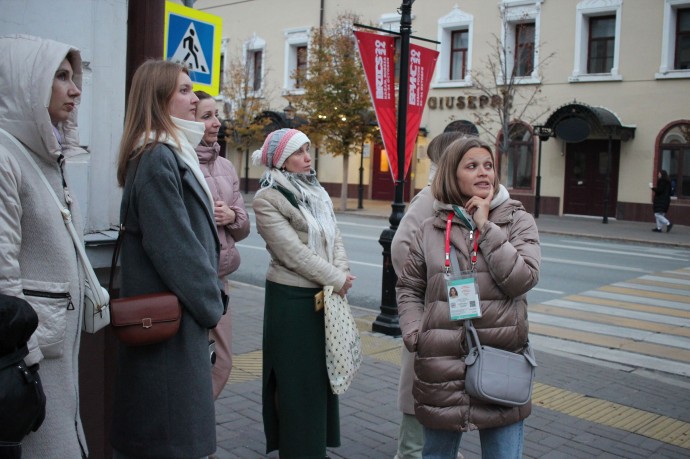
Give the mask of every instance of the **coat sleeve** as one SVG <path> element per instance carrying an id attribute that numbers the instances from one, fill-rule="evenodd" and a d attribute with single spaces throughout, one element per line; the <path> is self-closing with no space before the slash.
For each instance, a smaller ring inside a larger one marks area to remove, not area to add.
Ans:
<path id="1" fill-rule="evenodd" d="M 281 213 L 273 204 L 261 197 L 255 197 L 253 202 L 258 232 L 265 241 L 270 252 L 277 261 L 288 269 L 313 282 L 323 286 L 328 285 L 334 285 L 334 291 L 339 291 L 346 282 L 346 273 L 320 256 L 304 244 L 286 216 Z M 337 249 L 338 245 L 343 246 L 339 233 L 336 242 L 336 259 L 344 257 L 344 248 Z M 286 199 L 286 207 L 290 205 Z"/>
<path id="2" fill-rule="evenodd" d="M 407 260 L 402 269 L 396 287 L 399 321 L 403 340 L 406 347 L 410 352 L 416 352 L 423 315 L 427 280 L 427 270 L 425 258 L 422 248 L 425 225 L 418 230 L 410 246 Z"/>
<path id="3" fill-rule="evenodd" d="M 10 296 L 23 298 L 23 288 L 21 278 L 21 269 L 19 265 L 19 256 L 22 240 L 21 220 L 22 216 L 22 205 L 19 193 L 19 189 L 21 181 L 21 171 L 18 165 L 4 147 L 0 146 L 0 292 Z M 43 359 L 43 355 L 38 345 L 37 334 L 33 333 L 28 343 L 29 355 L 24 359 L 29 366 L 37 363 Z"/>
<path id="4" fill-rule="evenodd" d="M 433 206 L 433 197 L 427 187 L 413 198 L 395 233 L 391 246 L 391 258 L 396 275 L 400 275 L 404 264 L 407 258 L 410 245 L 413 240 L 418 229 L 425 219 L 434 215 Z"/>
<path id="5" fill-rule="evenodd" d="M 525 294 L 538 283 L 540 270 L 541 256 L 539 237 L 537 226 L 532 216 L 523 210 L 519 210 L 514 213 L 514 218 L 507 236 L 505 232 L 491 221 L 485 224 L 483 232 L 480 236 L 479 247 L 483 254 L 488 266 L 489 273 L 502 292 L 512 298 Z"/>
<path id="6" fill-rule="evenodd" d="M 136 200 L 143 247 L 158 274 L 169 289 L 176 294 L 191 316 L 203 327 L 210 328 L 215 327 L 224 312 L 217 277 L 217 267 L 211 264 L 206 250 L 195 233 L 184 201 L 182 187 L 175 159 L 169 154 L 157 154 L 158 161 L 152 161 L 147 170 L 142 172 L 143 160 L 138 173 L 143 174 L 143 184 L 137 193 Z"/>
<path id="7" fill-rule="evenodd" d="M 229 173 L 231 178 L 232 188 L 232 198 L 226 203 L 235 213 L 236 217 L 235 222 L 226 226 L 235 243 L 244 239 L 250 234 L 250 223 L 244 201 L 241 193 L 239 189 L 239 179 L 234 166 L 230 163 Z"/>
<path id="8" fill-rule="evenodd" d="M 334 265 L 340 270 L 347 273 L 350 271 L 349 263 L 343 241 L 341 232 L 340 232 L 339 228 L 336 228 L 336 235 L 334 251 Z"/>

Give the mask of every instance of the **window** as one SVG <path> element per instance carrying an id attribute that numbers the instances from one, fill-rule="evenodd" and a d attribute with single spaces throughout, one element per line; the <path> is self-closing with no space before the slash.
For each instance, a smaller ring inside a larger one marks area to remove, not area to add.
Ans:
<path id="1" fill-rule="evenodd" d="M 438 36 L 440 56 L 437 65 L 436 79 L 433 84 L 434 88 L 445 87 L 464 87 L 471 86 L 473 20 L 473 16 L 460 10 L 457 5 L 448 14 L 440 18 L 438 22 Z"/>
<path id="2" fill-rule="evenodd" d="M 468 30 L 459 30 L 451 32 L 450 69 L 449 80 L 464 80 L 466 73 L 466 69 L 468 46 Z"/>
<path id="3" fill-rule="evenodd" d="M 264 75 L 263 71 L 266 42 L 255 34 L 251 39 L 245 42 L 244 47 L 247 83 L 249 90 L 256 96 L 260 96 L 263 89 Z"/>
<path id="4" fill-rule="evenodd" d="M 662 137 L 659 147 L 660 154 L 659 157 L 658 170 L 662 169 L 667 171 L 671 180 L 672 196 L 676 196 L 679 198 L 690 198 L 690 123 L 682 122 L 674 125 L 667 129 Z"/>
<path id="5" fill-rule="evenodd" d="M 505 80 L 511 80 L 519 84 L 533 84 L 541 81 L 536 71 L 538 67 L 540 24 L 541 1 L 537 0 L 531 2 L 527 0 L 523 1 L 503 0 L 500 6 L 503 21 L 502 40 L 501 46 L 505 48 L 504 56 L 507 61 L 502 69 L 506 71 L 508 76 L 502 75 Z"/>
<path id="6" fill-rule="evenodd" d="M 690 69 L 690 8 L 679 10 L 677 14 L 676 36 L 675 59 L 675 64 L 674 68 L 680 70 L 686 70 Z"/>
<path id="7" fill-rule="evenodd" d="M 574 64 L 573 72 L 568 81 L 573 82 L 612 81 L 619 81 L 623 78 L 619 73 L 619 52 L 621 32 L 621 20 L 622 0 L 582 0 L 577 4 L 576 17 Z"/>
<path id="8" fill-rule="evenodd" d="M 516 24 L 515 67 L 515 75 L 522 77 L 531 75 L 534 69 L 535 27 L 534 23 Z"/>
<path id="9" fill-rule="evenodd" d="M 659 73 L 656 74 L 656 78 L 660 79 L 677 78 L 690 78 L 690 0 L 664 0 L 664 16 L 662 32 L 663 34 L 662 39 L 661 62 Z"/>
<path id="10" fill-rule="evenodd" d="M 285 57 L 286 61 L 285 68 L 285 93 L 300 94 L 304 92 L 303 85 L 304 79 L 307 77 L 308 63 L 309 30 L 305 28 L 293 29 L 285 31 L 286 43 L 286 50 Z"/>
<path id="11" fill-rule="evenodd" d="M 294 87 L 298 89 L 302 88 L 306 74 L 308 63 L 308 57 L 307 46 L 297 46 L 296 49 L 296 63 L 294 77 Z"/>
<path id="12" fill-rule="evenodd" d="M 250 82 L 252 91 L 257 92 L 261 90 L 262 86 L 262 73 L 263 51 L 257 50 L 250 53 L 250 71 L 251 73 L 250 78 Z"/>
<path id="13" fill-rule="evenodd" d="M 503 184 L 509 189 L 524 189 L 528 190 L 532 188 L 533 165 L 534 149 L 534 142 L 532 132 L 526 124 L 520 123 L 515 123 L 510 126 L 508 150 L 500 152 L 500 176 Z M 503 142 L 500 138 L 498 142 Z"/>
<path id="14" fill-rule="evenodd" d="M 602 17 L 591 17 L 589 29 L 590 33 L 588 49 L 588 73 L 610 73 L 613 63 L 613 59 L 615 39 L 615 16 L 606 16 Z"/>

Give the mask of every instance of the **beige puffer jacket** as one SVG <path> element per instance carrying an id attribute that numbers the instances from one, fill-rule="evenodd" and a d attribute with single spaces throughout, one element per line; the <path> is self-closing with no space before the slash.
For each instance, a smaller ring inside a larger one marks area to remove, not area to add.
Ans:
<path id="1" fill-rule="evenodd" d="M 413 391 L 416 415 L 422 424 L 430 428 L 460 431 L 468 431 L 509 425 L 527 417 L 531 411 L 531 402 L 516 409 L 487 404 L 471 399 L 464 391 L 466 345 L 462 321 L 450 322 L 444 273 L 444 246 L 447 212 L 443 211 L 424 222 L 410 248 L 409 256 L 402 270 L 397 287 L 397 298 L 403 339 L 408 350 L 416 352 L 415 369 L 416 376 Z M 523 348 L 528 339 L 527 304 L 526 293 L 538 283 L 541 257 L 538 230 L 533 218 L 518 201 L 509 199 L 491 211 L 479 239 L 479 251 L 476 267 L 483 318 L 473 320 L 482 344 L 517 352 Z M 461 270 L 469 270 L 469 231 L 455 216 L 451 232 L 451 243 L 455 246 Z"/>
<path id="2" fill-rule="evenodd" d="M 291 286 L 309 288 L 333 285 L 336 292 L 343 288 L 349 270 L 349 265 L 339 229 L 336 228 L 333 263 L 328 262 L 326 254 L 318 254 L 308 247 L 308 224 L 299 209 L 293 206 L 281 192 L 269 187 L 256 194 L 252 202 L 258 232 L 265 241 L 271 259 L 266 277 L 270 281 Z M 272 170 L 281 185 L 296 196 L 298 192 L 285 180 L 280 180 L 281 172 Z"/>

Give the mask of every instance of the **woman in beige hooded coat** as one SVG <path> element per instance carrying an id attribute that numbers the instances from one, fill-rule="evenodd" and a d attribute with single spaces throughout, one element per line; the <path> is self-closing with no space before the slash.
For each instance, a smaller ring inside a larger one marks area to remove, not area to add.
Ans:
<path id="1" fill-rule="evenodd" d="M 28 366 L 40 363 L 40 374 L 47 400 L 45 421 L 37 432 L 29 434 L 23 442 L 24 458 L 79 458 L 88 454 L 79 412 L 78 359 L 83 308 L 83 269 L 79 265 L 75 246 L 66 228 L 61 214 L 47 188 L 29 161 L 7 135 L 0 136 L 0 293 L 27 299 L 38 313 L 39 326 L 29 342 L 29 354 L 25 359 Z M 77 107 L 81 89 L 81 58 L 78 50 L 68 45 L 25 35 L 0 36 L 0 90 L 3 100 L 0 106 L 0 126 L 23 145 L 45 176 L 63 205 L 70 209 L 78 234 L 82 233 L 81 217 L 75 200 L 70 196 L 63 168 L 65 156 L 85 152 L 79 147 L 77 129 Z"/>

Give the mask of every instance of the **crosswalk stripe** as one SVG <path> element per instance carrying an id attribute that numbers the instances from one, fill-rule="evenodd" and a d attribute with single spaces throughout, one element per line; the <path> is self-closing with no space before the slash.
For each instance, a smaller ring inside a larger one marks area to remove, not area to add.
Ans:
<path id="1" fill-rule="evenodd" d="M 603 286 L 597 289 L 529 306 L 530 331 L 536 346 L 618 363 L 625 365 L 663 371 L 686 376 L 690 376 L 690 267 L 677 270 L 644 274 L 636 278 Z"/>

